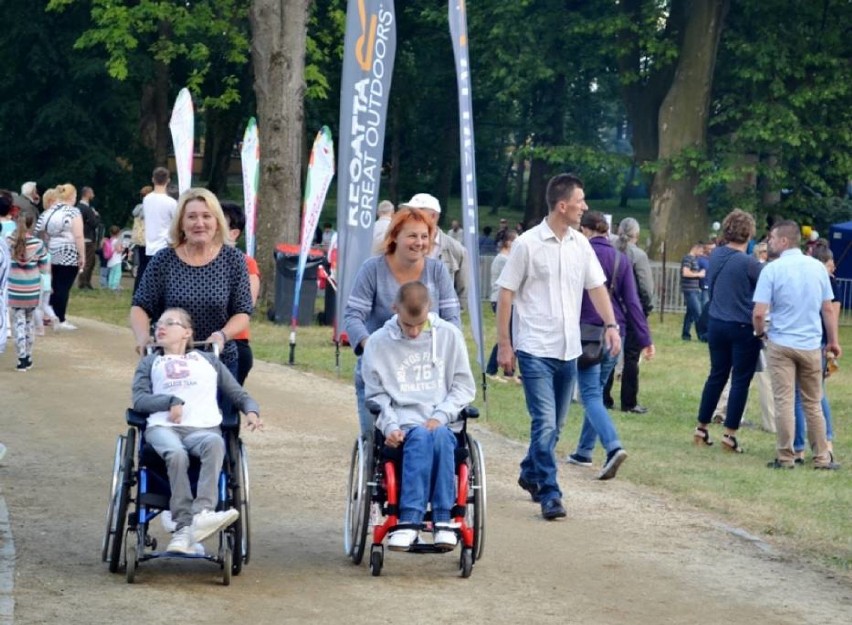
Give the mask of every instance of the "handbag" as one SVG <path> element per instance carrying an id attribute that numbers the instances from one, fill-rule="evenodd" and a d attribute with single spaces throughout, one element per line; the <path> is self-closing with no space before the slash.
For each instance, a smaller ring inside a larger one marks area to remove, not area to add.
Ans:
<path id="1" fill-rule="evenodd" d="M 582 352 L 577 361 L 577 368 L 583 370 L 589 368 L 595 365 L 600 364 L 603 358 L 605 326 L 584 323 L 580 323 L 580 336 Z"/>
<path id="2" fill-rule="evenodd" d="M 145 246 L 146 243 L 145 234 L 144 218 L 138 216 L 134 218 L 131 237 L 131 241 L 134 245 L 141 246 Z"/>
<path id="3" fill-rule="evenodd" d="M 606 329 L 605 326 L 585 323 L 580 322 L 580 337 L 582 352 L 577 361 L 577 366 L 579 370 L 584 370 L 601 363 L 604 353 L 604 337 Z M 616 278 L 619 266 L 620 255 L 616 253 L 612 277 L 609 288 L 609 292 L 611 300 L 615 297 L 615 288 Z"/>

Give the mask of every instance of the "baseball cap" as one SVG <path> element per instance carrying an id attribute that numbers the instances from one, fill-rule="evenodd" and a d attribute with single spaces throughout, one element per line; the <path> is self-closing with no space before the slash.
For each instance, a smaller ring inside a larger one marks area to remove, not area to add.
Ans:
<path id="1" fill-rule="evenodd" d="M 439 201 L 433 196 L 427 193 L 417 193 L 407 202 L 400 205 L 400 208 L 412 208 L 432 210 L 440 214 L 441 210 Z"/>

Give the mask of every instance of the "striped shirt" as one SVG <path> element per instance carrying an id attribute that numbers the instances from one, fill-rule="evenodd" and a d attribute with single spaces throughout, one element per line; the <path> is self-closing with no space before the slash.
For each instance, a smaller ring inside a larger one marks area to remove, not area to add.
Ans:
<path id="1" fill-rule="evenodd" d="M 60 203 L 43 212 L 39 218 L 35 230 L 37 234 L 43 231 L 47 233 L 49 244 L 49 250 L 52 256 L 52 265 L 77 266 L 79 258 L 72 227 L 74 219 L 80 216 L 80 211 L 75 207 Z"/>
<path id="2" fill-rule="evenodd" d="M 8 286 L 8 303 L 11 308 L 34 308 L 38 305 L 41 291 L 41 274 L 47 274 L 50 270 L 49 258 L 45 244 L 41 240 L 29 235 L 23 260 L 14 255 L 14 243 L 9 241 L 10 253 L 10 264 Z"/>

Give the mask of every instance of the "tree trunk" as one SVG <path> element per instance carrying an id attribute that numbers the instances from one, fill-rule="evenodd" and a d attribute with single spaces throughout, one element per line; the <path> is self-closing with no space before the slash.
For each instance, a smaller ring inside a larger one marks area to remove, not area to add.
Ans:
<path id="1" fill-rule="evenodd" d="M 238 106 L 234 105 L 227 110 L 209 109 L 206 114 L 206 123 L 204 163 L 204 170 L 202 174 L 202 179 L 206 180 L 208 189 L 218 195 L 223 195 L 227 193 L 228 183 L 228 173 L 232 159 L 234 143 L 239 137 L 242 112 Z"/>
<path id="2" fill-rule="evenodd" d="M 547 215 L 548 211 L 546 204 L 546 191 L 549 169 L 547 163 L 543 159 L 537 158 L 533 158 L 530 162 L 530 168 L 527 197 L 524 215 L 524 228 L 529 228 L 540 222 L 543 217 Z"/>
<path id="3" fill-rule="evenodd" d="M 523 207 L 524 187 L 524 180 L 526 173 L 526 159 L 522 156 L 518 155 L 517 158 L 515 182 L 513 190 L 512 198 L 510 202 L 510 206 L 515 209 Z M 515 153 L 519 154 L 520 150 Z"/>
<path id="4" fill-rule="evenodd" d="M 664 161 L 678 156 L 687 148 L 705 149 L 712 81 L 719 40 L 728 3 L 727 0 L 692 0 L 689 7 L 685 33 L 674 78 L 659 111 L 659 159 Z M 652 238 L 650 253 L 656 255 L 662 243 L 666 243 L 668 253 L 673 257 L 686 253 L 693 242 L 708 237 L 707 197 L 697 192 L 698 173 L 690 169 L 686 175 L 675 180 L 671 166 L 664 166 L 656 175 L 652 184 L 650 226 Z"/>
<path id="5" fill-rule="evenodd" d="M 257 259 L 262 272 L 261 300 L 271 307 L 274 299 L 274 249 L 278 242 L 298 242 L 301 204 L 301 166 L 305 84 L 304 80 L 306 32 L 310 0 L 253 0 L 250 12 L 252 35 L 252 58 L 255 77 L 254 86 L 257 102 L 260 155 L 260 183 L 257 222 Z"/>
<path id="6" fill-rule="evenodd" d="M 387 190 L 388 198 L 395 206 L 402 200 L 399 196 L 399 174 L 401 166 L 401 156 L 402 152 L 401 137 L 403 131 L 399 105 L 391 108 L 391 132 L 390 141 L 391 145 L 390 156 L 390 170 L 388 178 L 388 186 Z"/>

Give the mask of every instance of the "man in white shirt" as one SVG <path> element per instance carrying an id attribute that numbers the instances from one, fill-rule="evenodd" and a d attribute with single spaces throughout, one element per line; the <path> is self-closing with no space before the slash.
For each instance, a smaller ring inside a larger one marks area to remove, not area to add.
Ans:
<path id="1" fill-rule="evenodd" d="M 390 224 L 395 211 L 395 208 L 392 202 L 385 200 L 378 204 L 377 211 L 377 218 L 373 228 L 373 253 L 377 255 L 382 253 L 381 247 L 384 241 L 385 235 Z"/>
<path id="2" fill-rule="evenodd" d="M 550 520 L 566 516 L 557 479 L 555 448 L 565 420 L 577 374 L 576 359 L 582 352 L 579 327 L 583 290 L 588 290 L 591 301 L 605 324 L 605 347 L 615 356 L 621 349 L 620 335 L 605 283 L 606 277 L 588 240 L 578 230 L 583 213 L 587 210 L 582 181 L 572 174 L 560 174 L 549 180 L 546 196 L 549 213 L 542 223 L 524 233 L 513 243 L 509 258 L 497 282 L 500 289 L 497 305 L 498 347 L 498 365 L 511 372 L 517 355 L 531 423 L 530 447 L 523 461 L 518 482 L 541 506 L 543 519 Z M 509 318 L 512 313 L 514 341 L 509 338 Z"/>
<path id="3" fill-rule="evenodd" d="M 153 170 L 152 179 L 154 190 L 145 196 L 142 202 L 145 228 L 145 255 L 141 257 L 135 284 L 138 285 L 151 257 L 169 244 L 168 234 L 169 229 L 177 208 L 177 201 L 167 194 L 167 188 L 170 181 L 170 175 L 168 170 L 162 167 L 158 167 Z"/>

